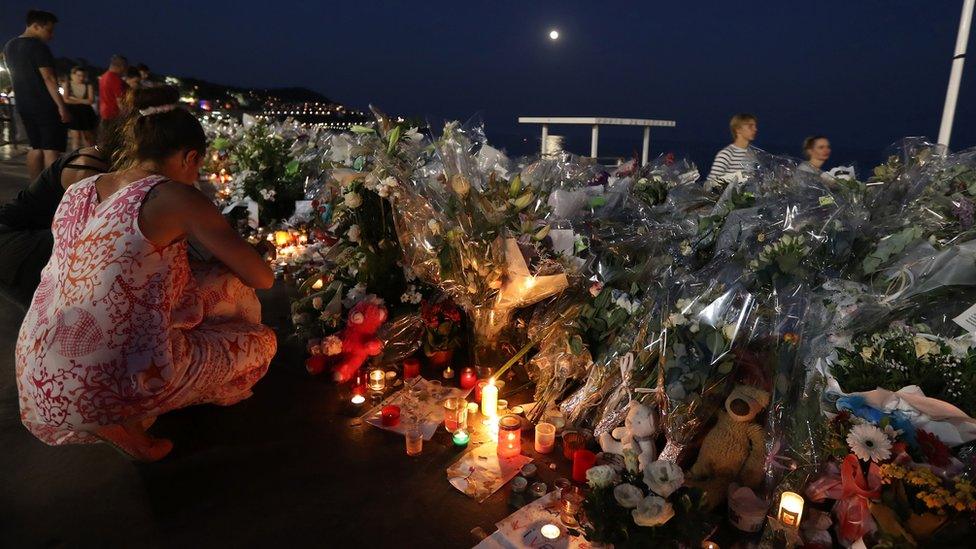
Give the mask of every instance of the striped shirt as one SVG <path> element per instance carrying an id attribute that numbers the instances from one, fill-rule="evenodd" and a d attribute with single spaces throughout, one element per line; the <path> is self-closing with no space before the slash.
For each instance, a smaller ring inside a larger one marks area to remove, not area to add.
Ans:
<path id="1" fill-rule="evenodd" d="M 756 159 L 755 153 L 758 149 L 750 145 L 746 148 L 741 148 L 731 143 L 717 153 L 706 181 L 706 188 L 713 188 L 716 186 L 722 186 L 724 180 L 729 176 L 737 172 L 749 173 L 753 171 L 753 165 Z"/>

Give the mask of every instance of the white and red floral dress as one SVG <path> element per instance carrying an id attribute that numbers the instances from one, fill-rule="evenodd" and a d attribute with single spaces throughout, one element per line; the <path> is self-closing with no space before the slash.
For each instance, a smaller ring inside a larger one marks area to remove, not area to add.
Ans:
<path id="1" fill-rule="evenodd" d="M 274 333 L 260 322 L 260 306 L 254 291 L 220 265 L 189 266 L 184 240 L 159 249 L 142 234 L 137 221 L 147 191 L 165 179 L 155 176 L 139 179 L 100 202 L 95 188 L 96 175 L 72 186 L 66 193 L 53 220 L 54 250 L 20 330 L 16 348 L 16 370 L 22 422 L 35 436 L 49 444 L 96 442 L 92 432 L 101 426 L 152 417 L 174 409 L 202 403 L 233 404 L 250 396 L 252 386 L 265 374 L 277 347 Z"/>

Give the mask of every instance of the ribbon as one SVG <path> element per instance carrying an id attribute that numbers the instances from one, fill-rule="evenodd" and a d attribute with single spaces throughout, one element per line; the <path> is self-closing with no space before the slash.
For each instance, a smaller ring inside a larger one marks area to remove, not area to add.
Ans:
<path id="1" fill-rule="evenodd" d="M 835 464 L 830 465 L 826 474 L 809 485 L 806 492 L 811 500 L 817 502 L 827 499 L 837 500 L 833 512 L 838 521 L 837 536 L 846 548 L 859 539 L 877 529 L 876 523 L 870 511 L 871 500 L 880 498 L 882 485 L 879 467 L 874 463 L 870 464 L 866 477 L 855 454 L 849 454 L 842 463 L 839 470 Z"/>
<path id="2" fill-rule="evenodd" d="M 777 439 L 773 444 L 768 453 L 765 459 L 764 468 L 765 471 L 769 471 L 774 469 L 783 470 L 789 470 L 789 464 L 788 466 L 789 458 L 786 456 L 781 454 L 782 448 L 782 439 Z"/>

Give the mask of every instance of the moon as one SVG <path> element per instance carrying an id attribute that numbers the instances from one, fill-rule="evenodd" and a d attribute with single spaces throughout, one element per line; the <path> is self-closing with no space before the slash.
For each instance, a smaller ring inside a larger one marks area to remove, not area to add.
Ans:
<path id="1" fill-rule="evenodd" d="M 558 31 L 554 29 L 549 32 L 549 38 L 554 41 L 558 39 L 560 35 Z"/>

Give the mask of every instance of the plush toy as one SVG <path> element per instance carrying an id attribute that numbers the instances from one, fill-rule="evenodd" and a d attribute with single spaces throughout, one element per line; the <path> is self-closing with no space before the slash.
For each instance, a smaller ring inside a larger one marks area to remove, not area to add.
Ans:
<path id="1" fill-rule="evenodd" d="M 382 342 L 376 338 L 376 333 L 389 316 L 387 310 L 379 299 L 366 299 L 355 305 L 349 312 L 346 327 L 337 335 L 342 342 L 342 352 L 334 357 L 333 371 L 334 379 L 338 382 L 345 382 L 352 378 L 356 372 L 369 357 L 379 355 L 383 347 Z"/>
<path id="2" fill-rule="evenodd" d="M 599 441 L 602 450 L 606 453 L 622 455 L 624 450 L 631 448 L 638 456 L 639 470 L 642 471 L 657 458 L 657 453 L 654 439 L 658 432 L 654 409 L 633 399 L 630 403 L 624 426 L 615 428 L 612 432 L 601 434 Z"/>
<path id="3" fill-rule="evenodd" d="M 718 413 L 718 419 L 704 439 L 696 461 L 689 471 L 687 484 L 705 490 L 704 504 L 709 511 L 718 506 L 727 496 L 729 485 L 733 482 L 754 489 L 760 486 L 764 473 L 765 454 L 763 428 L 752 420 L 770 403 L 770 396 L 768 392 L 755 386 L 737 383 L 725 403 L 725 409 Z"/>

